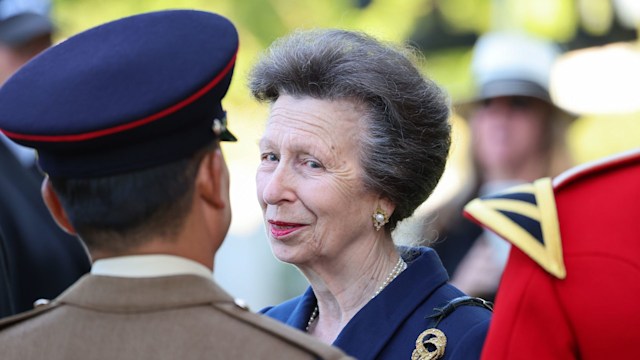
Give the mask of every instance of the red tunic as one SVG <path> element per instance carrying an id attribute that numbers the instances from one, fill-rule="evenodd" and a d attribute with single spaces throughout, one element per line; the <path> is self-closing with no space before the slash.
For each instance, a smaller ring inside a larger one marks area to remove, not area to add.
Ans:
<path id="1" fill-rule="evenodd" d="M 481 359 L 493 360 L 508 359 L 625 359 L 636 358 L 640 341 L 640 149 L 602 161 L 573 169 L 550 181 L 537 182 L 535 186 L 476 200 L 466 207 L 465 216 L 498 233 L 514 245 L 498 291 L 494 315 Z M 531 236 L 523 235 L 522 229 Z"/>

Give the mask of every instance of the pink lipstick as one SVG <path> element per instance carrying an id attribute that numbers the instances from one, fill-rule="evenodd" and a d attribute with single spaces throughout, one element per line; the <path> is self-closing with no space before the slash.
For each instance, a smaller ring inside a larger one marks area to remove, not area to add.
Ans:
<path id="1" fill-rule="evenodd" d="M 302 228 L 305 224 L 293 223 L 284 222 L 280 221 L 270 220 L 268 222 L 270 225 L 269 229 L 271 233 L 274 238 L 280 238 L 285 236 Z"/>

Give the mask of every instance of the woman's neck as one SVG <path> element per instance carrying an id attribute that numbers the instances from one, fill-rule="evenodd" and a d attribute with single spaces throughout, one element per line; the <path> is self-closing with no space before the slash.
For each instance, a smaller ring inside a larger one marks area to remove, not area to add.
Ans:
<path id="1" fill-rule="evenodd" d="M 403 268 L 404 263 L 398 263 L 399 256 L 390 237 L 386 239 L 380 239 L 366 249 L 353 247 L 343 252 L 340 257 L 324 263 L 311 265 L 307 268 L 301 267 L 302 271 L 310 282 L 316 296 L 318 309 L 316 318 L 309 324 L 309 333 L 327 343 L 332 343 L 340 332 L 359 310 L 367 304 L 379 291 L 381 287 L 392 280 L 393 274 L 397 275 Z"/>

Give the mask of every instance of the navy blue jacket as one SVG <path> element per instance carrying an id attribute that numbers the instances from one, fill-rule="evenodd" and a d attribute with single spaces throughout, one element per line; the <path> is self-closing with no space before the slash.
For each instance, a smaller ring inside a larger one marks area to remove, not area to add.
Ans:
<path id="1" fill-rule="evenodd" d="M 424 330 L 434 327 L 434 321 L 428 317 L 434 314 L 434 308 L 443 306 L 453 299 L 464 295 L 460 290 L 447 283 L 448 278 L 447 274 L 434 250 L 427 248 L 413 248 L 402 256 L 409 266 L 377 296 L 368 303 L 351 319 L 338 336 L 333 344 L 357 359 L 410 359 L 417 338 Z M 479 359 L 492 312 L 484 308 L 473 306 L 461 306 L 441 321 L 437 327 L 448 337 L 443 359 Z M 276 306 L 263 309 L 261 312 L 286 324 L 304 331 L 312 312 L 316 305 L 316 297 L 309 287 L 303 295 Z"/>

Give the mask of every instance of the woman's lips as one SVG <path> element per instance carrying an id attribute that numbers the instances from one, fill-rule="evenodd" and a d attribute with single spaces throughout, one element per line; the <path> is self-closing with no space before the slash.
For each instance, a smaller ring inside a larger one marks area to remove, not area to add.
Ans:
<path id="1" fill-rule="evenodd" d="M 268 223 L 270 224 L 269 228 L 272 236 L 276 238 L 280 238 L 285 236 L 300 229 L 305 226 L 304 224 L 284 222 L 280 221 L 269 220 Z"/>

